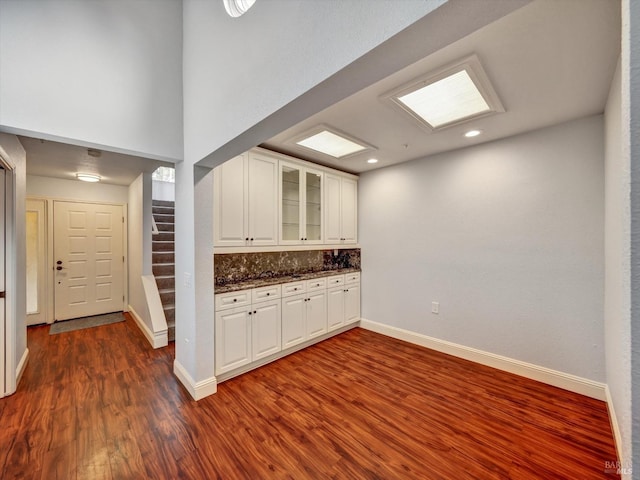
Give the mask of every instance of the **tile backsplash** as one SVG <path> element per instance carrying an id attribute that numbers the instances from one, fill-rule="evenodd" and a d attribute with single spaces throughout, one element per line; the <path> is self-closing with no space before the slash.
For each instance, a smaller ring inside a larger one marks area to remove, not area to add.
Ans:
<path id="1" fill-rule="evenodd" d="M 251 280 L 315 272 L 336 270 L 344 268 L 355 268 L 360 269 L 360 248 L 355 249 L 291 251 L 251 253 L 214 254 L 214 272 L 215 284 L 219 286 Z"/>

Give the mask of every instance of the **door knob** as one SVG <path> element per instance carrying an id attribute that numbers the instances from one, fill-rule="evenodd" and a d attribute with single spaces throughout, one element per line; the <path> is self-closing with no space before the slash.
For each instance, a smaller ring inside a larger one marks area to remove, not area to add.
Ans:
<path id="1" fill-rule="evenodd" d="M 60 261 L 59 259 L 56 263 L 58 264 L 56 265 L 61 265 L 62 263 L 61 259 Z"/>

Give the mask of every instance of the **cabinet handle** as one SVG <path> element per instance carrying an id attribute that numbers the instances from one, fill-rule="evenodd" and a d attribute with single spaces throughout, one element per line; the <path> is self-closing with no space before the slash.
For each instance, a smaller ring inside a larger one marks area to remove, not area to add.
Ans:
<path id="1" fill-rule="evenodd" d="M 297 291 L 298 288 L 296 288 L 298 287 L 294 288 L 294 291 Z"/>
<path id="2" fill-rule="evenodd" d="M 257 312 L 258 311 L 253 311 L 253 314 L 256 314 Z"/>
<path id="3" fill-rule="evenodd" d="M 249 237 L 247 237 L 246 236 L 245 241 L 249 241 Z"/>
<path id="4" fill-rule="evenodd" d="M 305 239 L 303 238 L 299 239 L 302 241 Z"/>
<path id="5" fill-rule="evenodd" d="M 254 241 L 254 238 L 250 238 L 250 241 Z"/>
<path id="6" fill-rule="evenodd" d="M 270 296 L 270 292 L 267 292 L 266 295 L 269 296 Z"/>
<path id="7" fill-rule="evenodd" d="M 233 302 L 237 302 L 238 300 L 239 299 L 235 298 L 234 297 Z"/>
<path id="8" fill-rule="evenodd" d="M 321 286 L 320 285 L 320 283 L 316 284 L 317 287 Z"/>
<path id="9" fill-rule="evenodd" d="M 252 315 L 252 312 L 250 311 L 249 310 L 248 315 Z"/>

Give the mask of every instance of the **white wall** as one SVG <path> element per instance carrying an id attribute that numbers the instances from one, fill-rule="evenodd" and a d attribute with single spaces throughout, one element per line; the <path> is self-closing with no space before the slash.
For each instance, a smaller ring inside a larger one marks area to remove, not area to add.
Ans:
<path id="1" fill-rule="evenodd" d="M 26 192 L 28 196 L 64 200 L 69 200 L 110 203 L 123 204 L 127 204 L 129 196 L 128 187 L 101 183 L 91 183 L 74 180 L 70 180 L 32 175 L 28 175 L 26 182 Z"/>
<path id="2" fill-rule="evenodd" d="M 18 368 L 27 350 L 26 319 L 26 205 L 25 197 L 26 181 L 26 155 L 24 149 L 16 136 L 3 133 L 0 133 L 0 147 L 8 156 L 7 160 L 13 164 L 15 177 L 14 206 L 14 243 L 15 247 L 12 264 L 6 264 L 7 274 L 7 280 L 15 279 L 15 285 L 6 285 L 7 296 L 6 305 L 8 310 L 7 315 L 8 320 L 6 330 L 7 352 L 14 352 L 14 358 L 6 362 L 14 369 Z M 6 379 L 7 393 L 12 393 L 16 387 L 16 376 Z M 25 287 L 16 289 L 16 285 Z M 13 341 L 13 345 L 8 344 Z"/>
<path id="3" fill-rule="evenodd" d="M 596 116 L 493 142 L 363 174 L 359 186 L 359 236 L 362 247 L 362 316 L 366 319 L 597 381 L 604 382 L 603 304 L 603 119 Z M 440 315 L 431 314 L 431 301 L 440 301 Z"/>
<path id="4" fill-rule="evenodd" d="M 182 152 L 182 3 L 174 0 L 119 0 L 97 1 L 57 0 L 0 0 L 0 128 L 7 131 L 86 145 L 104 146 L 111 149 L 159 159 L 181 159 Z"/>
<path id="5" fill-rule="evenodd" d="M 605 110 L 605 288 L 604 292 L 605 324 L 606 378 L 611 395 L 613 411 L 619 429 L 618 448 L 623 459 L 631 459 L 631 336 L 630 313 L 630 210 L 629 157 L 623 155 L 621 88 L 621 69 L 618 63 Z"/>
<path id="6" fill-rule="evenodd" d="M 129 304 L 152 333 L 154 330 L 142 282 L 142 275 L 152 275 L 152 237 L 151 218 L 152 214 L 151 197 L 151 174 L 142 173 L 129 187 L 128 206 L 128 265 L 129 287 Z"/>

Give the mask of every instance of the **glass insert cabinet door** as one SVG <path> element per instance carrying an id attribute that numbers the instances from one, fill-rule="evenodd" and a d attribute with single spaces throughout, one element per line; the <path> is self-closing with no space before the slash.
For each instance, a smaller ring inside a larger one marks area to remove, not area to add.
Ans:
<path id="1" fill-rule="evenodd" d="M 322 172 L 311 169 L 294 164 L 281 161 L 280 166 L 280 244 L 305 244 L 322 242 Z"/>

